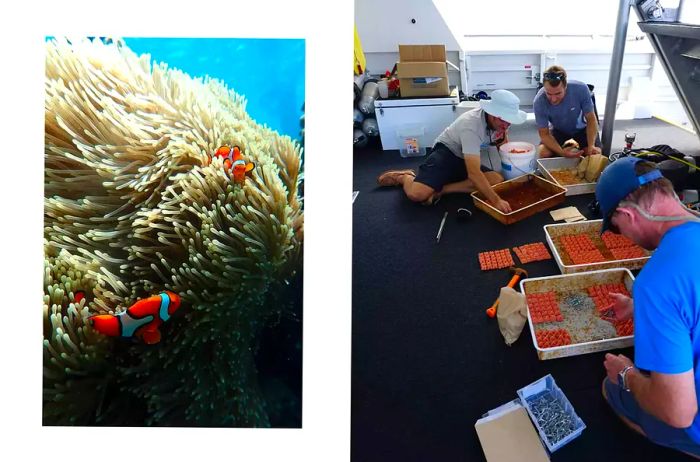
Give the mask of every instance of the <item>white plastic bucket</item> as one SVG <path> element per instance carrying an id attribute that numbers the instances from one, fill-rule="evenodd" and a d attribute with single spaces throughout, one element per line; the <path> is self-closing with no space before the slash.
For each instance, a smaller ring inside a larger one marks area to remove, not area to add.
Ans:
<path id="1" fill-rule="evenodd" d="M 536 164 L 537 154 L 535 146 L 530 143 L 524 142 L 513 141 L 504 144 L 500 146 L 499 151 L 501 159 L 501 173 L 506 180 L 530 173 L 533 173 L 536 169 Z M 525 152 L 510 152 L 515 150 Z"/>

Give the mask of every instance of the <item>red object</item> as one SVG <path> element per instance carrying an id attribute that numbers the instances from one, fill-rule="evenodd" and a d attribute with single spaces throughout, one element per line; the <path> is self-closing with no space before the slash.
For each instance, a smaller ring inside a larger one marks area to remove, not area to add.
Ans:
<path id="1" fill-rule="evenodd" d="M 539 330 L 535 332 L 537 344 L 540 348 L 548 348 L 572 344 L 571 343 L 571 338 L 569 332 L 565 329 L 553 329 L 549 330 Z"/>
<path id="2" fill-rule="evenodd" d="M 603 313 L 609 310 L 614 302 L 614 299 L 609 295 L 611 292 L 618 293 L 628 296 L 630 295 L 625 285 L 621 283 L 615 284 L 604 284 L 591 286 L 586 289 L 590 297 L 592 298 L 599 313 Z"/>
<path id="3" fill-rule="evenodd" d="M 596 247 L 589 235 L 583 233 L 561 236 L 560 242 L 574 265 L 607 261 L 602 254 Z"/>
<path id="4" fill-rule="evenodd" d="M 165 291 L 159 294 L 138 301 L 131 306 L 127 310 L 116 315 L 106 314 L 89 317 L 89 323 L 95 330 L 105 335 L 115 337 L 137 337 L 147 344 L 154 344 L 159 342 L 161 337 L 159 327 L 166 320 L 179 308 L 181 301 L 180 296 L 170 291 Z"/>
<path id="5" fill-rule="evenodd" d="M 514 247 L 513 250 L 522 264 L 526 263 L 551 259 L 551 255 L 543 242 L 536 242 L 538 243 L 526 244 L 519 247 Z"/>
<path id="6" fill-rule="evenodd" d="M 548 292 L 526 294 L 526 299 L 532 322 L 535 324 L 547 322 L 559 322 L 564 320 L 559 307 L 554 290 Z"/>
<path id="7" fill-rule="evenodd" d="M 574 234 L 570 235 L 561 236 L 560 241 L 564 247 L 569 252 L 573 250 L 588 251 L 596 249 L 595 245 L 591 239 L 587 234 Z"/>
<path id="8" fill-rule="evenodd" d="M 483 252 L 478 254 L 479 263 L 482 271 L 505 268 L 515 265 L 509 248 L 500 250 Z"/>
<path id="9" fill-rule="evenodd" d="M 605 231 L 602 235 L 601 238 L 605 244 L 606 247 L 611 250 L 618 248 L 634 247 L 636 246 L 633 241 L 624 236 L 620 234 L 613 233 L 609 231 Z"/>
<path id="10" fill-rule="evenodd" d="M 81 300 L 83 300 L 85 297 L 85 292 L 83 291 L 76 291 L 74 295 L 74 300 L 75 304 L 79 304 Z"/>
<path id="11" fill-rule="evenodd" d="M 641 258 L 646 256 L 646 254 L 642 248 L 637 246 L 632 247 L 610 249 L 610 250 L 616 260 L 630 259 L 637 258 Z"/>

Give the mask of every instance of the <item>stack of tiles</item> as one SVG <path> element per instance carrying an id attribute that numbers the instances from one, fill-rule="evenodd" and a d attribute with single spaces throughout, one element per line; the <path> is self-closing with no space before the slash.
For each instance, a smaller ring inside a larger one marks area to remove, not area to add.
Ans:
<path id="1" fill-rule="evenodd" d="M 639 258 L 647 256 L 643 249 L 624 236 L 606 231 L 602 234 L 601 238 L 616 260 Z"/>
<path id="2" fill-rule="evenodd" d="M 478 254 L 479 263 L 482 271 L 505 268 L 515 265 L 509 248 L 500 250 L 484 252 Z"/>
<path id="3" fill-rule="evenodd" d="M 555 292 L 552 291 L 548 292 L 526 294 L 527 303 L 531 318 L 533 323 L 538 324 L 538 323 L 563 321 L 563 317 L 557 301 Z"/>
<path id="4" fill-rule="evenodd" d="M 547 260 L 552 258 L 544 243 L 540 242 L 528 244 L 518 247 L 514 247 L 513 250 L 522 264 L 537 261 Z"/>
<path id="5" fill-rule="evenodd" d="M 551 330 L 540 330 L 536 332 L 536 337 L 537 343 L 540 348 L 549 348 L 571 344 L 571 338 L 569 332 L 565 329 L 553 329 Z"/>
<path id="6" fill-rule="evenodd" d="M 614 300 L 610 295 L 610 293 L 617 293 L 629 296 L 629 292 L 627 290 L 625 285 L 621 283 L 615 284 L 604 284 L 587 287 L 588 294 L 592 298 L 599 313 L 607 312 L 613 304 Z"/>
<path id="7" fill-rule="evenodd" d="M 606 260 L 600 251 L 596 247 L 588 234 L 573 234 L 560 237 L 560 242 L 574 265 L 601 262 Z"/>

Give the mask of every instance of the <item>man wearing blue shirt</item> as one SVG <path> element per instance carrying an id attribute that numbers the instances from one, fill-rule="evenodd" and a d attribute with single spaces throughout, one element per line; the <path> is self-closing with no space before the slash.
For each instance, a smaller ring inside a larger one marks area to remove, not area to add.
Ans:
<path id="1" fill-rule="evenodd" d="M 602 229 L 619 232 L 647 250 L 655 250 L 634 283 L 632 298 L 615 293 L 614 318 L 624 320 L 634 316 L 635 363 L 623 355 L 606 354 L 604 364 L 607 376 L 603 383 L 603 395 L 619 417 L 632 428 L 657 444 L 673 448 L 700 458 L 700 417 L 698 413 L 698 397 L 700 393 L 700 278 L 697 271 L 700 258 L 700 218 L 679 201 L 669 180 L 665 179 L 655 165 L 634 157 L 626 157 L 613 162 L 602 173 L 595 190 L 604 218 Z"/>
<path id="2" fill-rule="evenodd" d="M 536 95 L 533 104 L 537 128 L 541 141 L 538 151 L 540 157 L 550 157 L 554 155 L 566 157 L 577 157 L 584 155 L 600 154 L 600 140 L 598 136 L 598 124 L 590 91 L 585 83 L 575 80 L 567 81 L 566 71 L 560 66 L 550 66 L 543 74 L 543 86 Z M 575 140 L 581 149 L 574 147 L 563 147 L 566 141 L 571 139 Z"/>

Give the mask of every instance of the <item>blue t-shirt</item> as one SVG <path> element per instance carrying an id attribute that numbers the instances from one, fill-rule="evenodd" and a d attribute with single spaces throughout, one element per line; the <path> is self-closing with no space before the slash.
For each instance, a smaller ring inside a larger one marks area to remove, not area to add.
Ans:
<path id="1" fill-rule="evenodd" d="M 540 89 L 535 97 L 533 102 L 536 124 L 538 128 L 546 128 L 550 126 L 559 131 L 569 135 L 573 135 L 586 127 L 586 123 L 584 115 L 594 110 L 590 91 L 585 83 L 571 79 L 567 84 L 565 96 L 559 104 L 553 106 L 547 99 L 544 88 Z"/>
<path id="2" fill-rule="evenodd" d="M 638 368 L 664 374 L 679 374 L 694 369 L 696 395 L 700 403 L 700 276 L 698 272 L 700 260 L 700 223 L 691 222 L 676 226 L 667 231 L 653 255 L 638 275 L 633 287 L 635 363 Z M 700 443 L 700 413 L 687 431 L 693 440 Z"/>

